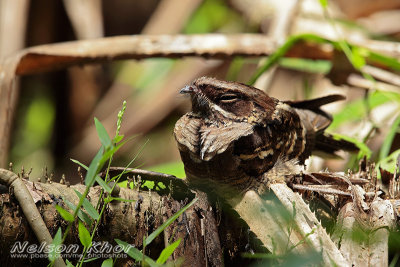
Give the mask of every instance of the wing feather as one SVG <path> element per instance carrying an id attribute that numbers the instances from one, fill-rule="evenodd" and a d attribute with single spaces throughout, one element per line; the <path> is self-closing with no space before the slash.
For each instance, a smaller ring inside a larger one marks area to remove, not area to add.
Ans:
<path id="1" fill-rule="evenodd" d="M 253 133 L 253 126 L 248 123 L 231 123 L 230 125 L 223 127 L 215 127 L 205 126 L 200 129 L 201 137 L 201 146 L 200 153 L 201 159 L 208 161 L 216 155 L 225 152 L 228 148 L 235 141 L 242 137 L 247 136 Z"/>

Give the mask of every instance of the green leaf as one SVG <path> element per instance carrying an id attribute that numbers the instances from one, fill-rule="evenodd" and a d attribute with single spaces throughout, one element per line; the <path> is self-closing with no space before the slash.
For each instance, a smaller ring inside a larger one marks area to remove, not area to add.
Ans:
<path id="1" fill-rule="evenodd" d="M 289 37 L 285 43 L 280 47 L 274 53 L 270 55 L 262 66 L 256 70 L 255 74 L 251 78 L 248 82 L 249 85 L 253 85 L 262 74 L 275 64 L 279 62 L 285 55 L 293 45 L 300 41 L 304 41 L 318 43 L 325 43 L 333 45 L 335 49 L 343 51 L 354 66 L 357 67 L 363 66 L 365 63 L 365 58 L 366 58 L 373 63 L 379 63 L 398 71 L 400 70 L 400 62 L 395 58 L 385 56 L 360 47 L 348 44 L 347 42 L 342 40 L 338 41 L 332 41 L 314 34 L 302 34 Z M 323 7 L 327 1 L 325 0 L 320 0 Z M 355 56 L 353 51 L 355 51 Z"/>
<path id="2" fill-rule="evenodd" d="M 285 58 L 280 58 L 279 65 L 282 67 L 300 71 L 305 72 L 316 73 L 327 74 L 330 70 L 332 66 L 331 62 L 327 60 L 313 60 L 298 58 Z"/>
<path id="3" fill-rule="evenodd" d="M 115 240 L 119 246 L 121 246 L 126 254 L 127 254 L 132 258 L 138 261 L 140 261 L 142 260 L 144 256 L 143 253 L 136 248 L 124 241 L 117 239 L 115 239 Z"/>
<path id="4" fill-rule="evenodd" d="M 93 159 L 90 165 L 87 173 L 85 179 L 85 185 L 90 187 L 93 186 L 94 182 L 99 171 L 103 166 L 106 161 L 113 156 L 115 152 L 119 150 L 126 142 L 123 142 L 117 146 L 112 146 L 112 148 L 104 152 L 104 147 L 102 146 L 99 151 Z"/>
<path id="5" fill-rule="evenodd" d="M 362 119 L 366 116 L 367 110 L 367 106 L 369 109 L 373 109 L 377 107 L 390 101 L 395 101 L 400 103 L 400 93 L 390 92 L 376 91 L 370 94 L 366 100 L 365 99 L 357 100 L 353 102 L 348 104 L 338 113 L 334 115 L 334 118 L 332 123 L 329 127 L 330 130 L 334 130 L 338 128 L 342 124 L 346 122 L 353 121 L 358 121 Z"/>
<path id="6" fill-rule="evenodd" d="M 98 184 L 107 192 L 110 193 L 112 192 L 112 188 L 108 186 L 108 185 L 100 176 L 96 176 L 96 179 L 95 179 Z"/>
<path id="7" fill-rule="evenodd" d="M 109 258 L 109 259 L 104 260 L 101 266 L 102 267 L 112 267 L 113 265 L 113 259 Z"/>
<path id="8" fill-rule="evenodd" d="M 87 198 L 84 198 L 83 205 L 83 206 L 89 215 L 90 216 L 94 219 L 97 220 L 101 217 L 100 216 L 96 209 L 95 209 Z M 81 193 L 78 191 L 74 189 L 75 192 L 79 198 L 81 198 L 83 197 Z"/>
<path id="9" fill-rule="evenodd" d="M 78 212 L 78 215 L 79 219 L 86 223 L 87 225 L 91 225 L 92 223 L 92 219 L 84 212 L 80 209 Z M 76 206 L 67 199 L 63 197 L 63 200 L 66 205 L 72 210 L 75 210 L 76 208 Z"/>
<path id="10" fill-rule="evenodd" d="M 86 170 L 88 170 L 88 167 L 82 163 L 77 160 L 74 159 L 70 159 L 71 161 L 79 165 L 85 169 Z"/>
<path id="11" fill-rule="evenodd" d="M 355 138 L 335 133 L 332 133 L 333 138 L 337 140 L 344 140 L 352 143 L 358 147 L 359 151 L 358 158 L 361 158 L 365 156 L 369 159 L 371 157 L 372 153 L 372 152 L 367 145 L 360 141 Z"/>
<path id="12" fill-rule="evenodd" d="M 49 261 L 54 262 L 60 255 L 58 247 L 61 246 L 62 238 L 62 232 L 61 227 L 59 227 L 56 234 L 53 239 L 52 243 L 51 244 L 51 248 L 48 255 L 49 259 Z"/>
<path id="13" fill-rule="evenodd" d="M 400 155 L 400 149 L 398 149 L 385 158 L 381 160 L 377 163 L 376 168 L 378 171 L 379 167 L 380 167 L 392 173 L 394 173 L 395 169 L 396 169 L 397 159 Z"/>
<path id="14" fill-rule="evenodd" d="M 90 187 L 93 186 L 95 178 L 100 168 L 102 167 L 100 163 L 101 162 L 104 151 L 104 147 L 102 146 L 97 153 L 90 164 L 85 178 L 85 185 Z"/>
<path id="15" fill-rule="evenodd" d="M 181 239 L 178 239 L 178 240 L 171 244 L 165 248 L 163 250 L 158 258 L 156 262 L 160 264 L 164 264 L 172 254 L 174 251 L 179 245 L 181 241 Z"/>
<path id="16" fill-rule="evenodd" d="M 79 221 L 79 228 L 78 226 L 79 234 L 79 238 L 83 246 L 88 247 L 90 247 L 92 243 L 92 240 L 89 232 L 81 221 Z"/>
<path id="17" fill-rule="evenodd" d="M 117 135 L 114 139 L 114 143 L 119 143 L 124 137 L 124 135 Z"/>
<path id="18" fill-rule="evenodd" d="M 115 201 L 128 202 L 134 202 L 137 200 L 123 199 L 125 198 L 113 197 L 110 196 L 105 199 L 105 203 L 109 203 L 115 200 Z"/>
<path id="19" fill-rule="evenodd" d="M 320 4 L 323 8 L 327 8 L 328 6 L 328 1 L 326 0 L 319 0 Z"/>
<path id="20" fill-rule="evenodd" d="M 393 140 L 399 128 L 400 122 L 400 115 L 399 115 L 394 122 L 391 127 L 381 147 L 379 155 L 379 159 L 382 160 L 386 157 L 387 157 L 390 151 L 390 149 L 392 145 Z"/>
<path id="21" fill-rule="evenodd" d="M 145 242 L 146 246 L 150 244 L 161 232 L 173 222 L 184 212 L 194 204 L 194 203 L 199 199 L 195 198 L 187 205 L 181 209 L 176 213 L 172 216 L 145 239 Z"/>
<path id="22" fill-rule="evenodd" d="M 96 118 L 94 118 L 96 130 L 100 140 L 101 144 L 107 149 L 112 146 L 112 141 L 109 136 L 106 130 L 99 120 Z"/>
<path id="23" fill-rule="evenodd" d="M 58 205 L 56 205 L 56 209 L 60 214 L 65 221 L 72 222 L 74 221 L 74 216 L 69 212 L 60 206 Z"/>
<path id="24" fill-rule="evenodd" d="M 366 63 L 365 59 L 362 55 L 362 50 L 357 47 L 353 47 L 352 50 L 352 52 L 350 60 L 355 68 L 358 70 L 359 70 L 363 67 L 364 67 Z"/>
<path id="25" fill-rule="evenodd" d="M 312 34 L 299 34 L 301 35 L 297 35 L 289 37 L 285 43 L 280 47 L 272 54 L 270 55 L 262 66 L 256 70 L 255 74 L 252 76 L 248 82 L 249 85 L 253 85 L 261 75 L 274 65 L 279 62 L 279 60 L 285 56 L 285 55 L 293 45 L 300 41 L 310 41 L 318 43 L 332 43 L 332 42 L 326 39 L 316 35 Z"/>
<path id="26" fill-rule="evenodd" d="M 232 62 L 231 62 L 228 70 L 226 76 L 226 80 L 237 80 L 240 72 L 243 67 L 244 63 L 245 62 L 243 57 L 238 56 L 234 58 L 233 58 Z"/>
<path id="27" fill-rule="evenodd" d="M 394 57 L 390 57 L 380 54 L 370 51 L 369 50 L 369 55 L 368 59 L 372 62 L 375 62 L 388 67 L 394 70 L 399 71 L 400 71 L 400 63 L 398 59 Z"/>
<path id="28" fill-rule="evenodd" d="M 67 265 L 67 267 L 74 267 L 74 265 L 67 259 L 65 259 L 65 261 Z"/>
<path id="29" fill-rule="evenodd" d="M 128 140 L 126 141 L 125 141 L 121 143 L 116 146 L 114 146 L 110 149 L 106 150 L 101 160 L 102 165 L 103 164 L 117 152 L 127 141 L 130 141 Z"/>
<path id="30" fill-rule="evenodd" d="M 97 175 L 95 178 L 96 181 L 106 192 L 111 193 L 112 190 L 107 184 L 101 177 Z M 79 165 L 85 169 L 88 170 L 88 167 L 83 164 L 80 162 L 74 159 L 71 159 L 71 161 Z"/>
<path id="31" fill-rule="evenodd" d="M 240 25 L 244 25 L 243 17 L 239 16 L 237 12 L 233 11 L 227 4 L 226 1 L 218 0 L 214 0 L 210 1 L 202 1 L 202 3 L 190 17 L 185 26 L 183 30 L 184 34 L 203 33 L 218 32 L 225 27 L 230 27 L 234 24 L 236 29 L 240 31 L 240 29 L 237 29 Z"/>
<path id="32" fill-rule="evenodd" d="M 82 261 L 85 262 L 85 263 L 94 261 L 99 259 L 101 258 L 95 257 L 90 257 L 92 258 L 87 258 Z"/>
<path id="33" fill-rule="evenodd" d="M 151 267 L 155 267 L 160 266 L 160 265 L 144 254 L 136 248 L 124 241 L 117 239 L 115 239 L 115 240 L 120 247 L 123 248 L 124 252 L 132 258 L 139 262 L 145 259 L 145 262 L 149 264 Z"/>

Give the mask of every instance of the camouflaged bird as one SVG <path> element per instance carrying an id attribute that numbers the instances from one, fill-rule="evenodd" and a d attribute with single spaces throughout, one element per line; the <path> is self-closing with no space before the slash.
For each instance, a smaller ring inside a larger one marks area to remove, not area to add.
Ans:
<path id="1" fill-rule="evenodd" d="M 190 95 L 192 103 L 192 111 L 180 118 L 175 126 L 174 133 L 185 169 L 188 182 L 193 185 L 217 191 L 223 187 L 233 188 L 241 192 L 251 189 L 259 190 L 261 185 L 269 181 L 268 174 L 274 170 L 279 173 L 279 166 L 286 165 L 290 166 L 296 163 L 302 164 L 311 154 L 312 150 L 321 150 L 328 153 L 332 153 L 344 147 L 353 151 L 353 145 L 345 141 L 337 141 L 323 132 L 330 124 L 332 120 L 331 116 L 321 110 L 320 106 L 336 101 L 345 99 L 340 95 L 331 95 L 311 100 L 295 102 L 279 100 L 269 96 L 259 89 L 241 83 L 219 80 L 207 77 L 201 77 L 182 89 L 180 93 Z M 291 168 L 283 166 L 286 170 Z"/>

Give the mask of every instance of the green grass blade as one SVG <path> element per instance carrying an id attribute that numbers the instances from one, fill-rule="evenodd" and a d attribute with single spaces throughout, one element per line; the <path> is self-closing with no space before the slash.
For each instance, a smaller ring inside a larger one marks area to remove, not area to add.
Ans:
<path id="1" fill-rule="evenodd" d="M 111 193 L 112 190 L 111 189 L 107 184 L 101 177 L 97 175 L 95 179 L 96 181 L 106 192 Z M 86 170 L 88 170 L 88 167 L 80 162 L 74 159 L 71 159 L 71 161 L 79 165 L 85 169 Z"/>
<path id="2" fill-rule="evenodd" d="M 105 128 L 97 118 L 94 118 L 95 125 L 97 133 L 99 137 L 101 143 L 106 149 L 107 150 L 112 145 L 112 141 L 109 136 Z"/>
<path id="3" fill-rule="evenodd" d="M 113 197 L 109 197 L 104 201 L 107 203 L 108 203 L 112 201 L 128 202 L 134 202 L 137 200 L 123 199 L 125 198 Z"/>
<path id="4" fill-rule="evenodd" d="M 93 219 L 98 220 L 100 217 L 99 213 L 97 211 L 86 197 L 83 202 L 83 206 L 87 212 L 89 216 L 91 216 Z M 78 191 L 74 189 L 75 192 L 80 199 L 82 196 L 82 194 Z"/>
<path id="5" fill-rule="evenodd" d="M 88 170 L 88 166 L 85 165 L 77 160 L 73 159 L 70 159 L 71 161 L 79 165 L 85 169 L 86 170 Z"/>
<path id="6" fill-rule="evenodd" d="M 359 151 L 358 158 L 363 158 L 361 157 L 366 156 L 369 160 L 370 156 L 371 158 L 372 152 L 368 146 L 362 142 L 354 138 L 347 136 L 335 133 L 332 133 L 333 138 L 337 140 L 344 140 L 352 143 L 358 147 Z"/>
<path id="7" fill-rule="evenodd" d="M 328 6 L 328 1 L 326 0 L 319 0 L 320 4 L 323 8 L 327 8 Z"/>
<path id="8" fill-rule="evenodd" d="M 88 247 L 90 247 L 92 243 L 92 241 L 91 236 L 89 232 L 81 221 L 79 221 L 78 231 L 79 233 L 79 238 L 83 246 Z"/>
<path id="9" fill-rule="evenodd" d="M 178 239 L 178 240 L 171 244 L 165 248 L 164 248 L 156 262 L 160 264 L 164 264 L 172 254 L 174 251 L 179 245 L 181 241 L 181 239 Z"/>
<path id="10" fill-rule="evenodd" d="M 59 227 L 56 234 L 53 239 L 52 245 L 53 249 L 50 250 L 48 255 L 49 259 L 49 261 L 54 262 L 60 255 L 60 250 L 57 248 L 61 245 L 62 241 L 62 232 L 61 227 Z"/>
<path id="11" fill-rule="evenodd" d="M 392 173 L 396 170 L 396 166 L 398 157 L 400 157 L 400 149 L 398 149 L 390 154 L 390 155 L 384 158 L 377 163 L 376 168 L 378 171 L 379 167 L 388 171 Z"/>
<path id="12" fill-rule="evenodd" d="M 390 149 L 394 138 L 399 129 L 400 121 L 400 116 L 398 116 L 392 125 L 381 147 L 379 155 L 379 160 L 381 160 L 385 158 L 389 155 Z"/>
<path id="13" fill-rule="evenodd" d="M 103 158 L 104 147 L 102 146 L 99 150 L 95 157 L 93 159 L 89 166 L 85 179 L 85 185 L 90 187 L 94 184 L 95 178 L 97 174 L 99 169 L 102 167 L 101 164 L 102 156 Z"/>
<path id="14" fill-rule="evenodd" d="M 341 125 L 346 122 L 352 122 L 359 121 L 365 117 L 367 112 L 367 106 L 369 109 L 373 109 L 390 101 L 400 102 L 400 94 L 398 93 L 391 92 L 375 91 L 374 93 L 370 94 L 366 100 L 364 99 L 357 100 L 346 105 L 339 113 L 335 114 L 332 124 L 329 126 L 329 130 L 335 130 Z"/>
<path id="15" fill-rule="evenodd" d="M 98 184 L 107 192 L 110 193 L 112 192 L 112 188 L 108 186 L 108 185 L 101 177 L 97 175 L 95 179 Z"/>
<path id="16" fill-rule="evenodd" d="M 251 78 L 248 83 L 249 85 L 253 85 L 262 74 L 275 64 L 282 58 L 284 57 L 291 47 L 299 41 L 303 40 L 304 41 L 311 41 L 319 43 L 332 43 L 332 42 L 326 39 L 316 35 L 312 34 L 300 34 L 302 35 L 298 35 L 290 37 L 281 47 L 277 49 L 275 53 L 271 54 L 267 59 L 264 65 L 263 65 L 258 69 L 257 69 L 255 73 Z"/>
<path id="17" fill-rule="evenodd" d="M 113 259 L 111 258 L 104 260 L 101 266 L 102 267 L 113 267 Z"/>
<path id="18" fill-rule="evenodd" d="M 152 267 L 156 267 L 160 266 L 160 265 L 147 256 L 142 253 L 141 251 L 124 241 L 117 239 L 115 239 L 115 240 L 120 247 L 123 248 L 124 252 L 132 258 L 140 262 L 144 258 L 146 262 L 147 263 Z"/>
<path id="19" fill-rule="evenodd" d="M 195 198 L 187 205 L 181 209 L 175 214 L 172 216 L 145 239 L 146 246 L 150 244 L 162 231 L 172 223 L 184 212 L 194 204 L 194 203 L 199 199 Z"/>
<path id="20" fill-rule="evenodd" d="M 60 206 L 58 205 L 56 205 L 56 209 L 65 221 L 72 222 L 74 221 L 74 218 L 72 214 Z"/>
<path id="21" fill-rule="evenodd" d="M 78 214 L 79 219 L 86 223 L 87 225 L 91 225 L 92 223 L 92 219 L 84 212 L 80 209 L 77 214 Z M 66 205 L 72 210 L 75 210 L 76 208 L 76 206 L 67 199 L 63 197 L 63 200 Z"/>

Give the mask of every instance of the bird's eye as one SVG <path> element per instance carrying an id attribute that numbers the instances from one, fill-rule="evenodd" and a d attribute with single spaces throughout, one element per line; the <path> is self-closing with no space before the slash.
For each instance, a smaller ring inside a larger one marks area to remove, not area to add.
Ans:
<path id="1" fill-rule="evenodd" d="M 219 101 L 225 103 L 229 103 L 237 101 L 239 99 L 237 95 L 233 94 L 226 94 L 222 95 L 219 99 Z"/>

